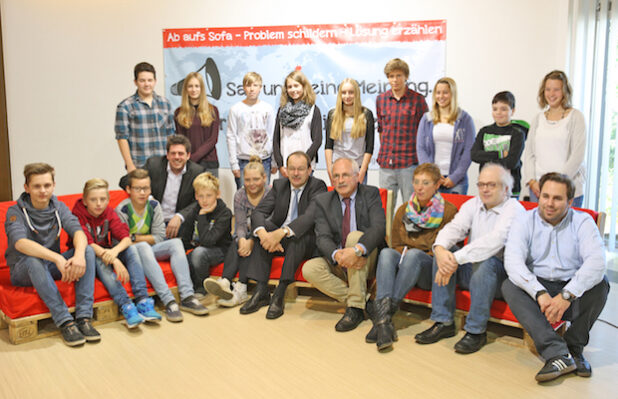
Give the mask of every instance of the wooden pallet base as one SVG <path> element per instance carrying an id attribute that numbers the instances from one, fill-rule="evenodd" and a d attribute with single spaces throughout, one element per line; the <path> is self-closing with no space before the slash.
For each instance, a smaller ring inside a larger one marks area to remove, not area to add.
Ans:
<path id="1" fill-rule="evenodd" d="M 55 326 L 51 318 L 51 314 L 47 313 L 15 319 L 11 319 L 0 310 L 0 328 L 8 328 L 9 332 L 9 341 L 13 344 L 20 344 L 33 341 L 39 339 L 60 334 L 60 330 Z M 113 300 L 108 300 L 93 304 L 93 325 L 99 325 L 112 322 L 121 319 L 122 316 Z M 179 300 L 177 286 L 170 289 L 178 302 Z M 68 311 L 72 313 L 76 310 L 72 306 Z"/>

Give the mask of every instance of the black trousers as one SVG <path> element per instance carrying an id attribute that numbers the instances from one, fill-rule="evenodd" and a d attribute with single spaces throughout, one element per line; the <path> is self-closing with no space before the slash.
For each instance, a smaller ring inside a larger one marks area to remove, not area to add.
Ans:
<path id="1" fill-rule="evenodd" d="M 606 302 L 610 287 L 606 275 L 602 281 L 587 291 L 580 297 L 574 300 L 561 319 L 571 321 L 571 325 L 566 332 L 563 337 L 556 333 L 541 311 L 537 301 L 529 296 L 527 292 L 518 287 L 507 278 L 502 285 L 502 292 L 513 313 L 534 341 L 537 351 L 545 360 L 570 353 L 577 355 L 582 353 L 584 348 L 589 343 L 589 332 L 602 310 Z M 550 281 L 538 278 L 539 282 L 544 286 L 550 296 L 555 297 L 569 281 Z"/>
<path id="2" fill-rule="evenodd" d="M 284 256 L 284 260 L 280 280 L 290 282 L 294 281 L 295 274 L 298 268 L 303 261 L 312 257 L 316 251 L 315 236 L 314 234 L 309 233 L 299 237 L 294 236 L 289 238 L 284 238 L 281 242 L 284 252 L 280 252 L 270 253 L 261 246 L 258 238 L 249 257 L 248 277 L 258 282 L 268 282 L 271 269 L 272 258 L 275 256 Z"/>
<path id="3" fill-rule="evenodd" d="M 247 275 L 250 256 L 242 257 L 238 254 L 238 244 L 235 240 L 229 247 L 224 260 L 224 268 L 221 276 L 231 281 L 236 275 L 238 273 L 240 282 L 246 284 L 248 280 Z M 253 247 L 259 246 L 259 242 Z"/>

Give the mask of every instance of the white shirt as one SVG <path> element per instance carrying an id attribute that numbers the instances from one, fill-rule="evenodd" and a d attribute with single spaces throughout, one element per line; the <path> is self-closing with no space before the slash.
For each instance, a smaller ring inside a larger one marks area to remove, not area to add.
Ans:
<path id="1" fill-rule="evenodd" d="M 280 143 L 282 159 L 285 161 L 290 154 L 296 151 L 300 151 L 307 152 L 313 143 L 311 135 L 311 124 L 315 109 L 315 105 L 311 107 L 308 115 L 307 115 L 298 129 L 294 129 L 280 125 Z M 311 163 L 312 169 L 315 169 L 316 163 L 315 158 Z"/>
<path id="2" fill-rule="evenodd" d="M 522 218 L 525 212 L 524 208 L 517 200 L 510 198 L 488 210 L 478 196 L 466 201 L 455 216 L 438 234 L 433 247 L 439 245 L 448 250 L 454 245 L 469 236 L 469 241 L 464 247 L 453 253 L 459 265 L 483 261 L 495 255 L 502 260 L 504 247 L 511 224 L 515 217 Z"/>
<path id="3" fill-rule="evenodd" d="M 334 141 L 333 148 L 333 163 L 340 158 L 347 158 L 354 159 L 360 167 L 364 158 L 366 143 L 366 137 L 362 136 L 355 139 L 351 137 L 351 131 L 353 126 L 354 120 L 353 118 L 345 118 L 342 134 L 340 139 Z"/>
<path id="4" fill-rule="evenodd" d="M 176 205 L 183 175 L 186 173 L 186 164 L 180 174 L 173 173 L 168 162 L 167 169 L 167 180 L 161 203 L 165 223 L 168 222 L 176 213 Z"/>
<path id="5" fill-rule="evenodd" d="M 256 155 L 263 159 L 271 158 L 272 152 L 272 141 L 275 123 L 275 114 L 272 106 L 264 101 L 259 101 L 255 104 L 250 106 L 241 101 L 230 108 L 227 121 L 227 143 L 230 165 L 232 170 L 239 170 L 239 164 L 238 159 L 249 160 L 251 156 Z"/>
<path id="6" fill-rule="evenodd" d="M 453 142 L 454 125 L 446 123 L 438 123 L 434 125 L 433 132 L 433 136 L 435 148 L 435 153 L 434 162 L 440 169 L 441 174 L 445 176 L 449 176 Z"/>

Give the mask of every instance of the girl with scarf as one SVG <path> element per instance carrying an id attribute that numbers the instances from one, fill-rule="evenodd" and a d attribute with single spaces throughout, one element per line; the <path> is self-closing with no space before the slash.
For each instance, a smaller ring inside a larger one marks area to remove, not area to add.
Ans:
<path id="1" fill-rule="evenodd" d="M 299 70 L 295 70 L 286 77 L 283 84 L 279 110 L 277 114 L 273 139 L 273 150 L 275 159 L 282 177 L 287 177 L 284 163 L 289 155 L 296 151 L 302 151 L 307 153 L 312 161 L 312 169 L 314 169 L 317 161 L 317 152 L 322 142 L 322 121 L 320 109 L 315 105 L 316 95 L 307 77 Z"/>
<path id="2" fill-rule="evenodd" d="M 391 248 L 385 248 L 380 253 L 376 270 L 377 291 L 375 311 L 368 310 L 375 324 L 365 339 L 369 343 L 376 342 L 379 350 L 388 349 L 397 338 L 391 318 L 398 308 L 400 303 L 409 290 L 416 285 L 425 290 L 432 290 L 432 269 L 433 259 L 432 246 L 439 231 L 457 214 L 457 208 L 449 202 L 445 201 L 438 191 L 442 177 L 440 169 L 436 164 L 424 163 L 415 168 L 413 179 L 414 192 L 409 201 L 399 207 L 393 220 L 391 239 Z"/>

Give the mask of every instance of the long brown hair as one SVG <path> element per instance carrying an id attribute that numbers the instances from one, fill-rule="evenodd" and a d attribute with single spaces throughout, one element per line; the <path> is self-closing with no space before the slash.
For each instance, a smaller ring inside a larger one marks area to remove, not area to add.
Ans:
<path id="1" fill-rule="evenodd" d="M 286 76 L 283 83 L 282 91 L 280 101 L 280 106 L 282 107 L 291 100 L 287 92 L 287 80 L 290 79 L 299 83 L 303 86 L 303 96 L 299 99 L 312 107 L 315 104 L 316 96 L 311 84 L 306 76 L 299 70 L 295 70 Z"/>
<path id="2" fill-rule="evenodd" d="M 201 88 L 197 110 L 202 126 L 210 126 L 214 119 L 212 106 L 207 99 L 205 84 L 201 75 L 196 72 L 191 72 L 186 77 L 183 84 L 182 93 L 181 97 L 182 97 L 180 109 L 177 115 L 177 120 L 182 127 L 191 128 L 196 111 L 195 107 L 191 104 L 187 90 L 187 86 L 191 79 L 197 79 Z"/>

